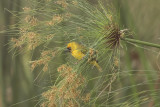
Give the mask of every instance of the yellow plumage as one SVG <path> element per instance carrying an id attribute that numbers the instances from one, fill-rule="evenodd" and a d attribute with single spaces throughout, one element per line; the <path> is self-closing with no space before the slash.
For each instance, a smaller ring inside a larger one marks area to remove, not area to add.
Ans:
<path id="1" fill-rule="evenodd" d="M 80 60 L 86 55 L 87 51 L 84 46 L 81 45 L 75 42 L 70 42 L 72 43 L 68 43 L 67 48 L 71 53 L 72 56 L 77 59 Z M 98 63 L 97 63 L 96 59 L 92 59 L 88 61 L 94 66 L 101 72 L 102 72 L 102 70 Z"/>

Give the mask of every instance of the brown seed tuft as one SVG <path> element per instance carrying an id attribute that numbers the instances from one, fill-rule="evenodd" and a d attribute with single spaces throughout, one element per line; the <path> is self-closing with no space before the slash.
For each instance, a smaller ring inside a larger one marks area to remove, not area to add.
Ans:
<path id="1" fill-rule="evenodd" d="M 55 2 L 63 7 L 63 8 L 67 8 L 68 6 L 68 2 L 67 4 L 66 0 L 59 0 Z"/>
<path id="2" fill-rule="evenodd" d="M 82 75 L 75 73 L 77 72 L 73 72 L 73 69 L 69 66 L 65 64 L 62 65 L 57 69 L 60 74 L 60 78 L 62 78 L 63 79 L 59 81 L 59 83 L 46 92 L 41 95 L 47 100 L 41 104 L 44 104 L 42 105 L 53 106 L 60 106 L 59 104 L 61 104 L 61 106 L 65 107 L 78 107 L 77 101 L 74 100 L 78 99 L 81 99 L 82 97 L 84 98 L 83 102 L 89 101 L 90 97 L 90 95 L 89 94 L 84 96 L 81 96 L 81 91 L 80 86 L 81 88 L 84 83 L 85 83 L 85 79 Z"/>

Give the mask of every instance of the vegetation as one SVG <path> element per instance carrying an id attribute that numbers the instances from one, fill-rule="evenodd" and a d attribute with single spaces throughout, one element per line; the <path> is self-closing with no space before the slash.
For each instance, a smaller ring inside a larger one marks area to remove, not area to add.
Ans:
<path id="1" fill-rule="evenodd" d="M 16 64 L 10 63 L 15 68 L 14 73 L 9 75 L 17 75 L 23 73 L 22 75 L 16 76 L 12 80 L 18 80 L 13 82 L 13 86 L 19 82 L 20 86 L 11 89 L 14 97 L 2 97 L 2 106 L 26 106 L 58 107 L 79 107 L 84 106 L 88 107 L 107 106 L 111 107 L 124 106 L 137 106 L 139 107 L 148 105 L 151 106 L 159 106 L 159 88 L 158 84 L 159 80 L 158 73 L 159 68 L 158 64 L 158 60 L 153 60 L 152 63 L 158 65 L 154 68 L 151 64 L 151 61 L 146 57 L 144 51 L 149 50 L 149 54 L 153 54 L 159 57 L 158 52 L 155 48 L 160 48 L 159 44 L 147 42 L 143 39 L 139 38 L 133 31 L 133 27 L 128 25 L 127 20 L 124 21 L 124 8 L 120 8 L 119 4 L 123 5 L 128 2 L 122 2 L 103 0 L 92 1 L 88 0 L 54 0 L 26 0 L 25 2 L 26 6 L 21 9 L 15 11 L 11 9 L 7 10 L 18 19 L 3 32 L 2 33 L 10 36 L 10 42 L 4 43 L 10 46 L 9 52 L 12 53 L 11 57 L 18 58 L 20 57 L 20 67 Z M 80 60 L 75 59 L 70 52 L 66 52 L 67 48 L 67 44 L 73 42 L 80 43 L 84 50 L 78 50 L 82 52 L 85 51 L 85 56 Z M 96 61 L 102 69 L 101 73 L 91 62 L 92 60 Z M 5 101 L 5 98 L 17 98 L 16 101 L 12 101 L 11 105 Z M 2 82 L 2 87 L 0 91 L 6 93 L 4 90 L 9 88 L 5 87 L 5 82 Z M 21 88 L 19 87 L 23 87 L 24 92 L 18 95 L 15 92 Z M 25 97 L 28 93 L 28 97 L 23 100 L 19 100 L 23 94 Z M 132 21 L 135 19 L 128 16 L 128 20 Z M 18 81 L 19 77 L 22 82 Z M 5 62 L 7 66 L 9 62 Z"/>

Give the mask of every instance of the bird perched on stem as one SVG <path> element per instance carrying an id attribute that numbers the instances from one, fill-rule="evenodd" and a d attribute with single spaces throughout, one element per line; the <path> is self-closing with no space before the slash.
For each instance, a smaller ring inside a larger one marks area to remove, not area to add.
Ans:
<path id="1" fill-rule="evenodd" d="M 87 53 L 87 49 L 83 46 L 75 42 L 70 42 L 69 44 L 68 42 L 67 49 L 71 54 L 73 57 L 79 60 L 83 59 L 84 57 L 84 55 L 85 57 Z M 92 57 L 94 52 L 91 50 L 89 52 L 89 56 L 91 57 L 88 58 L 88 62 L 94 66 L 98 69 L 98 71 L 102 72 L 102 69 L 99 65 L 97 60 L 95 59 L 97 58 Z"/>

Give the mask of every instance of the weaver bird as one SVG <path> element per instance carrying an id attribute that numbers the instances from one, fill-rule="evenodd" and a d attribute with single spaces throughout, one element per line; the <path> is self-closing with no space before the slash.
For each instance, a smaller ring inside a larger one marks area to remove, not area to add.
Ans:
<path id="1" fill-rule="evenodd" d="M 70 42 L 72 43 L 68 43 L 67 48 L 67 49 L 71 54 L 73 57 L 79 60 L 82 60 L 84 57 L 84 55 L 85 57 L 87 53 L 87 49 L 83 46 L 75 42 Z M 90 63 L 98 69 L 98 71 L 102 72 L 102 69 L 99 65 L 97 60 L 95 60 L 97 59 L 92 57 L 94 52 L 93 53 L 91 49 L 89 52 L 89 54 L 90 58 L 88 58 L 88 62 Z"/>

